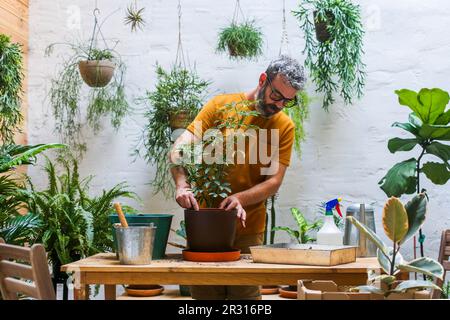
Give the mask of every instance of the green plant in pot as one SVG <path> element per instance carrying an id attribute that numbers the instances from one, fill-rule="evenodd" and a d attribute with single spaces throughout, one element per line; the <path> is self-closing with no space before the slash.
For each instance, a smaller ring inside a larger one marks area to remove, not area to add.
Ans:
<path id="1" fill-rule="evenodd" d="M 258 27 L 256 27 L 255 22 L 247 20 L 241 23 L 234 22 L 220 31 L 217 47 L 217 52 L 227 52 L 232 59 L 241 59 L 256 58 L 262 54 L 262 47 L 264 42 L 262 37 L 262 33 Z"/>
<path id="2" fill-rule="evenodd" d="M 0 115 L 0 137 L 3 143 L 13 143 L 15 133 L 20 131 L 20 125 L 23 119 L 21 112 L 22 81 L 24 77 L 23 70 L 23 63 L 22 50 L 20 44 L 16 43 L 12 43 L 10 37 L 0 33 Z"/>
<path id="3" fill-rule="evenodd" d="M 361 98 L 365 82 L 365 65 L 362 61 L 363 51 L 363 39 L 364 32 L 361 19 L 360 7 L 347 0 L 302 0 L 298 9 L 293 11 L 294 16 L 298 19 L 301 29 L 304 33 L 305 47 L 303 51 L 306 55 L 305 64 L 309 70 L 313 81 L 316 85 L 316 91 L 324 94 L 323 107 L 326 111 L 335 100 L 333 95 L 338 92 L 346 104 L 351 104 L 354 97 Z"/>
<path id="4" fill-rule="evenodd" d="M 416 280 L 396 281 L 396 275 L 400 272 L 414 272 L 421 273 L 429 277 L 434 278 L 442 279 L 444 270 L 442 266 L 436 261 L 430 258 L 422 257 L 409 262 L 405 261 L 399 251 L 402 245 L 416 233 L 425 221 L 427 209 L 427 199 L 425 193 L 420 193 L 403 205 L 398 198 L 392 197 L 387 201 L 383 209 L 382 223 L 386 235 L 392 242 L 392 246 L 387 246 L 373 231 L 353 217 L 347 217 L 350 221 L 374 243 L 377 247 L 377 257 L 381 267 L 386 274 L 379 275 L 370 279 L 371 285 L 359 286 L 352 291 L 363 292 L 367 292 L 382 295 L 388 298 L 401 298 L 415 290 L 430 289 L 442 290 L 430 280 Z"/>
<path id="5" fill-rule="evenodd" d="M 197 74 L 195 70 L 189 70 L 182 66 L 175 64 L 170 71 L 166 71 L 160 65 L 156 65 L 157 83 L 154 91 L 146 93 L 146 96 L 140 100 L 149 105 L 144 115 L 146 123 L 138 144 L 135 149 L 135 155 L 143 157 L 148 164 L 156 166 L 155 175 L 151 183 L 154 193 L 162 193 L 168 198 L 173 196 L 174 188 L 171 176 L 169 170 L 169 163 L 167 157 L 173 142 L 172 137 L 176 129 L 184 129 L 195 117 L 202 105 L 210 82 L 201 79 Z"/>
<path id="6" fill-rule="evenodd" d="M 228 211 L 218 208 L 219 203 L 231 193 L 230 185 L 226 179 L 228 170 L 235 162 L 235 157 L 239 150 L 235 151 L 237 140 L 245 138 L 246 130 L 258 128 L 253 125 L 244 123 L 247 116 L 259 116 L 258 112 L 247 108 L 251 102 L 247 101 L 236 103 L 227 104 L 216 112 L 229 115 L 218 119 L 214 126 L 214 130 L 207 131 L 201 140 L 180 146 L 179 151 L 181 157 L 175 165 L 180 166 L 185 170 L 188 182 L 197 201 L 203 208 L 198 211 L 191 209 L 185 209 L 186 230 L 188 247 L 191 251 L 210 252 L 222 252 L 232 250 L 236 229 L 237 210 Z"/>
<path id="7" fill-rule="evenodd" d="M 395 164 L 379 182 L 380 188 L 389 196 L 399 197 L 404 194 L 411 194 L 421 192 L 420 178 L 422 173 L 433 183 L 437 185 L 445 185 L 450 178 L 450 145 L 447 144 L 450 139 L 450 111 L 447 107 L 450 97 L 447 92 L 437 88 L 430 89 L 424 88 L 417 92 L 405 89 L 394 91 L 398 95 L 399 103 L 411 109 L 407 122 L 403 123 L 395 122 L 392 126 L 406 130 L 412 137 L 405 138 L 393 138 L 388 141 L 388 148 L 391 153 L 411 151 L 416 148 L 418 156 Z M 419 240 L 421 247 L 421 256 L 424 256 L 423 242 L 424 238 L 421 228 L 419 229 Z M 432 158 L 424 164 L 424 159 Z"/>

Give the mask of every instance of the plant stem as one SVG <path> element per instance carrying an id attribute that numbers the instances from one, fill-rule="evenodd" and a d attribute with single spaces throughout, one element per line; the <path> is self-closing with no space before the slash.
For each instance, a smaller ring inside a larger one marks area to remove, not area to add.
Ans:
<path id="1" fill-rule="evenodd" d="M 390 275 L 393 276 L 394 274 L 396 253 L 397 253 L 397 245 L 395 241 L 393 244 L 393 254 L 391 264 Z"/>
<path id="2" fill-rule="evenodd" d="M 276 213 L 275 210 L 275 196 L 274 194 L 271 198 L 271 219 L 270 244 L 272 244 L 274 243 L 275 231 L 273 231 L 273 229 L 275 226 Z"/>
<path id="3" fill-rule="evenodd" d="M 421 145 L 422 149 L 422 151 L 417 161 L 417 170 L 416 168 L 417 174 L 417 179 L 416 177 L 417 183 L 417 194 L 421 193 L 420 192 L 420 162 L 422 158 L 425 153 L 425 145 Z M 420 251 L 421 257 L 424 257 L 424 250 L 423 241 L 421 241 L 423 236 L 422 232 L 422 228 L 420 228 L 419 231 L 419 239 Z M 416 251 L 416 246 L 414 242 L 414 254 Z M 426 279 L 425 275 L 424 274 L 423 277 L 425 281 Z"/>

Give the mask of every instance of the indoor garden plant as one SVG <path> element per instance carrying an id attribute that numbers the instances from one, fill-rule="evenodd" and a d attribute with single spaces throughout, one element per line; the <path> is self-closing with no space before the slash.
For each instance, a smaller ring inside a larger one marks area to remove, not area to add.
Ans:
<path id="1" fill-rule="evenodd" d="M 338 92 L 346 104 L 351 104 L 355 96 L 359 98 L 362 96 L 365 83 L 365 65 L 362 61 L 363 49 L 363 37 L 364 33 L 361 16 L 360 7 L 349 0 L 302 0 L 297 10 L 292 12 L 298 20 L 301 28 L 304 33 L 305 47 L 303 51 L 306 55 L 305 64 L 309 70 L 312 80 L 316 85 L 316 91 L 324 94 L 323 107 L 326 111 L 334 101 L 333 95 Z"/>
<path id="2" fill-rule="evenodd" d="M 185 215 L 186 229 L 188 246 L 191 251 L 218 252 L 232 251 L 236 227 L 237 210 L 227 211 L 223 209 L 218 209 L 220 202 L 231 193 L 230 185 L 226 179 L 229 167 L 233 166 L 234 158 L 239 151 L 234 149 L 236 142 L 245 137 L 247 130 L 258 128 L 253 125 L 244 123 L 245 118 L 251 116 L 259 116 L 258 112 L 247 108 L 253 102 L 245 101 L 235 102 L 226 105 L 216 111 L 219 115 L 219 120 L 216 120 L 213 130 L 206 132 L 200 141 L 182 145 L 179 149 L 180 159 L 173 165 L 182 167 L 186 173 L 188 183 L 198 203 L 204 208 L 198 211 L 191 209 L 185 209 Z M 227 157 L 227 152 L 232 145 L 232 157 Z M 205 161 L 208 157 L 211 161 Z"/>
<path id="3" fill-rule="evenodd" d="M 142 100 L 148 105 L 148 109 L 145 113 L 146 124 L 143 130 L 142 136 L 139 140 L 139 144 L 136 148 L 135 155 L 141 155 L 150 165 L 156 165 L 155 176 L 151 183 L 154 193 L 162 192 L 168 198 L 173 197 L 174 187 L 171 178 L 167 156 L 173 143 L 173 136 L 174 130 L 185 128 L 196 116 L 204 101 L 210 82 L 201 79 L 194 70 L 190 70 L 176 63 L 169 71 L 165 71 L 160 65 L 156 65 L 157 82 L 155 90 L 147 93 Z"/>
<path id="4" fill-rule="evenodd" d="M 425 193 L 421 193 L 414 196 L 410 201 L 403 205 L 398 198 L 394 197 L 389 198 L 383 209 L 382 222 L 385 233 L 388 239 L 392 240 L 392 246 L 388 246 L 370 229 L 353 217 L 347 218 L 377 246 L 377 257 L 380 265 L 385 273 L 369 279 L 370 285 L 360 286 L 353 289 L 353 291 L 374 293 L 389 298 L 395 298 L 399 299 L 407 297 L 414 297 L 414 290 L 429 289 L 442 290 L 430 280 L 416 280 L 396 281 L 396 275 L 401 272 L 414 272 L 421 273 L 429 277 L 434 278 L 442 279 L 443 275 L 443 267 L 436 261 L 430 258 L 422 257 L 409 262 L 405 261 L 399 251 L 402 245 L 416 233 L 425 221 L 427 210 L 427 198 Z"/>
<path id="5" fill-rule="evenodd" d="M 315 241 L 317 240 L 308 234 L 313 231 L 318 231 L 322 224 L 322 220 L 317 220 L 313 222 L 309 223 L 301 212 L 298 208 L 291 208 L 290 210 L 293 217 L 299 229 L 296 230 L 289 227 L 275 227 L 271 230 L 278 231 L 286 231 L 293 241 L 294 242 L 300 244 L 304 244 Z"/>
<path id="6" fill-rule="evenodd" d="M 23 70 L 23 63 L 22 50 L 20 44 L 16 43 L 12 43 L 10 37 L 0 33 L 0 115 L 0 137 L 3 143 L 13 143 L 14 135 L 15 133 L 20 131 L 20 125 L 23 118 L 21 110 L 22 81 L 24 77 Z"/>
<path id="7" fill-rule="evenodd" d="M 437 185 L 445 185 L 450 178 L 450 145 L 446 144 L 450 139 L 450 111 L 447 107 L 450 98 L 448 92 L 436 88 L 430 89 L 424 88 L 417 92 L 406 89 L 394 91 L 398 95 L 399 103 L 411 109 L 407 122 L 403 123 L 395 122 L 392 126 L 403 129 L 414 137 L 408 138 L 393 138 L 388 141 L 388 148 L 391 153 L 402 151 L 406 152 L 418 147 L 418 156 L 395 164 L 379 182 L 381 189 L 389 196 L 399 197 L 404 194 L 410 194 L 422 192 L 420 178 L 422 172 L 433 183 Z M 419 229 L 419 241 L 421 249 L 421 256 L 424 257 L 423 246 L 424 236 L 421 229 Z M 424 163 L 424 159 L 432 156 L 430 160 Z M 416 246 L 414 243 L 414 253 Z"/>

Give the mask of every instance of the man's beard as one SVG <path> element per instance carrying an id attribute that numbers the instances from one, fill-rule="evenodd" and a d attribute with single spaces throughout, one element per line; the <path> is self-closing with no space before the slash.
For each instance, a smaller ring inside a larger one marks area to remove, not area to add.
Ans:
<path id="1" fill-rule="evenodd" d="M 265 103 L 265 97 L 264 99 L 266 88 L 267 88 L 267 84 L 265 84 L 259 91 L 257 97 L 256 110 L 260 113 L 262 117 L 266 118 L 270 118 L 280 111 L 280 110 L 277 106 L 273 104 L 269 104 Z"/>

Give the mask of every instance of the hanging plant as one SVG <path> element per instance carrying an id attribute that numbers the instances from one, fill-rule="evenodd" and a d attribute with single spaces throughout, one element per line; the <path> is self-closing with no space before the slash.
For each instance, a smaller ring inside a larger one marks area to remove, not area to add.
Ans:
<path id="1" fill-rule="evenodd" d="M 298 10 L 292 12 L 296 16 L 305 35 L 305 48 L 302 53 L 306 53 L 305 64 L 309 70 L 313 81 L 317 87 L 316 91 L 324 93 L 323 107 L 326 111 L 335 100 L 333 96 L 337 91 L 347 104 L 351 104 L 355 96 L 359 99 L 362 95 L 365 82 L 365 65 L 362 61 L 363 49 L 362 39 L 364 32 L 361 20 L 360 7 L 347 0 L 302 0 Z"/>
<path id="2" fill-rule="evenodd" d="M 56 77 L 52 79 L 49 94 L 50 102 L 56 122 L 55 129 L 60 135 L 63 142 L 71 146 L 80 159 L 87 150 L 86 144 L 80 132 L 86 123 L 96 134 L 101 130 L 101 118 L 110 116 L 112 127 L 117 131 L 125 116 L 131 111 L 126 99 L 124 77 L 126 68 L 119 54 L 113 49 L 108 49 L 104 40 L 106 48 L 99 48 L 97 44 L 97 34 L 101 34 L 96 17 L 93 36 L 87 44 L 63 43 L 70 48 L 72 52 L 70 56 L 64 60 Z M 85 121 L 81 117 L 80 104 L 87 102 L 87 115 Z M 45 56 L 50 56 L 55 46 L 62 43 L 57 43 L 47 47 Z M 85 95 L 82 87 L 83 81 L 90 87 Z"/>
<path id="3" fill-rule="evenodd" d="M 221 30 L 218 37 L 217 52 L 224 52 L 228 53 L 231 59 L 237 59 L 256 58 L 262 54 L 262 47 L 264 42 L 262 37 L 263 35 L 260 29 L 255 25 L 255 21 L 247 20 L 244 17 L 244 21 L 240 22 L 238 21 L 239 13 L 243 16 L 242 10 L 240 7 L 239 0 L 237 0 L 236 3 L 235 12 L 231 24 Z"/>
<path id="4" fill-rule="evenodd" d="M 142 30 L 146 22 L 145 21 L 143 17 L 143 13 L 145 10 L 145 8 L 138 8 L 137 1 L 135 1 L 133 5 L 133 3 L 129 5 L 126 11 L 126 15 L 124 21 L 125 25 L 130 25 L 131 27 L 131 31 L 137 31 L 137 29 L 141 29 Z"/>
<path id="5" fill-rule="evenodd" d="M 20 44 L 11 42 L 10 37 L 0 33 L 0 115 L 0 140 L 5 144 L 13 142 L 15 133 L 20 132 L 20 125 L 23 119 L 21 112 L 21 105 L 22 83 L 24 77 L 23 70 L 23 63 L 22 52 Z"/>
<path id="6" fill-rule="evenodd" d="M 157 78 L 157 82 L 155 90 L 146 94 L 144 100 L 148 105 L 148 110 L 145 114 L 145 118 L 147 123 L 143 131 L 142 144 L 137 147 L 136 152 L 137 155 L 142 154 L 142 157 L 150 164 L 156 166 L 156 175 L 152 182 L 155 193 L 161 192 L 168 197 L 172 196 L 174 190 L 173 187 L 169 169 L 169 164 L 167 156 L 173 142 L 171 139 L 173 131 L 178 128 L 185 128 L 194 118 L 203 104 L 210 82 L 201 79 L 195 71 L 191 71 L 180 65 L 174 65 L 168 73 L 158 64 L 156 70 Z M 182 116 L 176 121 L 178 115 Z M 143 151 L 138 151 L 143 147 Z"/>

